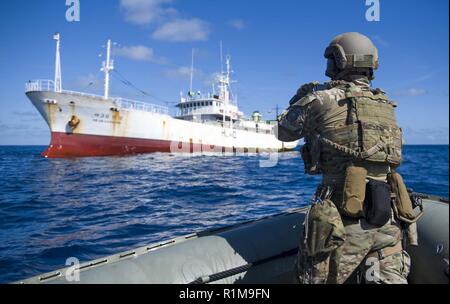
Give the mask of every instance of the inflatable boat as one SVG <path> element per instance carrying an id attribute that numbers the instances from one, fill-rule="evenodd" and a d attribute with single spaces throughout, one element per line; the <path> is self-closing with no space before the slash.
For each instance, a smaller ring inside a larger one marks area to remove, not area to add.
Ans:
<path id="1" fill-rule="evenodd" d="M 230 284 L 263 284 L 270 283 L 279 284 L 292 283 L 294 276 L 294 265 L 303 221 L 308 208 L 305 207 L 254 221 L 223 228 L 196 233 L 157 244 L 147 246 L 82 264 L 77 267 L 70 267 L 34 277 L 17 283 L 28 284 L 67 284 L 71 283 L 86 284 L 207 284 L 211 283 Z M 418 224 L 419 234 L 419 246 L 408 248 L 413 265 L 409 279 L 410 283 L 449 284 L 448 244 L 449 238 L 449 212 L 448 199 L 441 198 L 420 194 L 425 211 Z"/>

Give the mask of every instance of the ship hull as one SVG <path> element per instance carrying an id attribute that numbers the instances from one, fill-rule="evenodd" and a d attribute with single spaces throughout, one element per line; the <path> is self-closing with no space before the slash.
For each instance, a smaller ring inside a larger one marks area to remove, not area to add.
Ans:
<path id="1" fill-rule="evenodd" d="M 203 145 L 184 142 L 180 142 L 176 143 L 177 147 L 173 147 L 174 143 L 170 141 L 147 139 L 137 138 L 115 137 L 92 135 L 61 133 L 55 132 L 51 134 L 51 143 L 47 149 L 42 153 L 42 157 L 51 158 L 91 157 L 117 156 L 152 153 L 173 153 L 179 151 L 182 153 L 252 153 L 247 148 L 240 152 L 238 148 L 219 146 L 210 146 L 206 147 Z M 265 149 L 257 149 L 256 153 L 265 152 Z"/>
<path id="2" fill-rule="evenodd" d="M 47 149 L 41 155 L 47 158 L 59 158 L 82 157 L 93 157 L 140 154 L 161 152 L 165 153 L 170 152 L 171 145 L 169 141 L 146 139 L 89 135 L 53 132 L 51 135 L 51 143 Z"/>
<path id="3" fill-rule="evenodd" d="M 253 132 L 246 130 L 188 121 L 173 118 L 167 114 L 156 111 L 146 111 L 123 106 L 114 100 L 106 100 L 100 97 L 69 92 L 50 92 L 36 91 L 27 93 L 28 97 L 41 114 L 49 126 L 51 133 L 51 141 L 49 146 L 42 156 L 49 158 L 88 157 L 123 155 L 161 152 L 166 153 L 258 153 L 291 150 L 296 147 L 298 143 L 284 143 L 278 140 L 275 135 L 264 132 Z"/>

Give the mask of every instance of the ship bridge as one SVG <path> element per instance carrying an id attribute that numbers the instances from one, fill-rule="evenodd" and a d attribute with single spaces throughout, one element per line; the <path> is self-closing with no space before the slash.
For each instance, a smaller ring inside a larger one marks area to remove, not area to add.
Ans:
<path id="1" fill-rule="evenodd" d="M 195 93 L 192 89 L 192 73 L 191 76 L 191 87 L 186 97 L 182 92 L 180 98 L 180 103 L 177 103 L 178 111 L 176 118 L 186 120 L 200 122 L 204 123 L 209 122 L 215 123 L 219 122 L 225 125 L 225 121 L 231 124 L 238 122 L 244 118 L 244 114 L 239 110 L 236 99 L 231 90 L 231 69 L 230 58 L 228 55 L 226 62 L 227 70 L 222 72 L 216 76 L 215 83 L 218 88 L 218 92 L 209 93 L 205 95 L 200 92 L 201 91 Z M 194 70 L 192 66 L 191 74 Z"/>
<path id="2" fill-rule="evenodd" d="M 193 121 L 204 122 L 209 121 L 216 122 L 231 121 L 235 122 L 241 120 L 243 117 L 243 113 L 239 111 L 238 106 L 233 103 L 221 100 L 219 96 L 209 94 L 203 97 L 200 92 L 195 95 L 191 93 L 186 97 L 182 97 L 180 103 L 176 105 L 179 109 L 176 118 Z"/>

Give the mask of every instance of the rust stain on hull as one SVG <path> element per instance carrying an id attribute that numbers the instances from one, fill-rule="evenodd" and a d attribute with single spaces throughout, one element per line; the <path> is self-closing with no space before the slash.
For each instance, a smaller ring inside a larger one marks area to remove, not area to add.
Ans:
<path id="1" fill-rule="evenodd" d="M 128 122 L 129 112 L 126 111 L 122 112 L 120 111 L 116 108 L 111 108 L 111 114 L 112 120 L 110 121 L 111 125 L 111 136 L 114 136 L 125 137 L 127 133 Z"/>
<path id="2" fill-rule="evenodd" d="M 55 120 L 56 114 L 59 108 L 57 105 L 53 104 L 47 104 L 47 118 L 48 124 L 51 130 L 53 130 L 53 126 L 55 122 Z"/>
<path id="3" fill-rule="evenodd" d="M 121 131 L 120 136 L 125 137 L 127 137 L 128 133 L 127 135 L 129 120 L 129 118 L 130 112 L 126 111 L 124 111 L 122 116 L 121 119 L 121 123 L 120 128 L 121 126 Z"/>
<path id="4" fill-rule="evenodd" d="M 117 128 L 120 128 L 121 122 L 120 112 L 116 109 L 111 109 L 112 115 L 112 136 L 117 136 Z"/>

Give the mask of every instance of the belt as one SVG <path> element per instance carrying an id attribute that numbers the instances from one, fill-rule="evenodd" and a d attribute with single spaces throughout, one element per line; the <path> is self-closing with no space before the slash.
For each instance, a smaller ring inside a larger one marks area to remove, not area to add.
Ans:
<path id="1" fill-rule="evenodd" d="M 400 242 L 396 245 L 391 247 L 387 247 L 379 250 L 377 251 L 371 252 L 366 256 L 369 258 L 378 258 L 380 261 L 385 259 L 386 258 L 395 254 L 403 251 L 403 247 L 401 242 Z"/>

